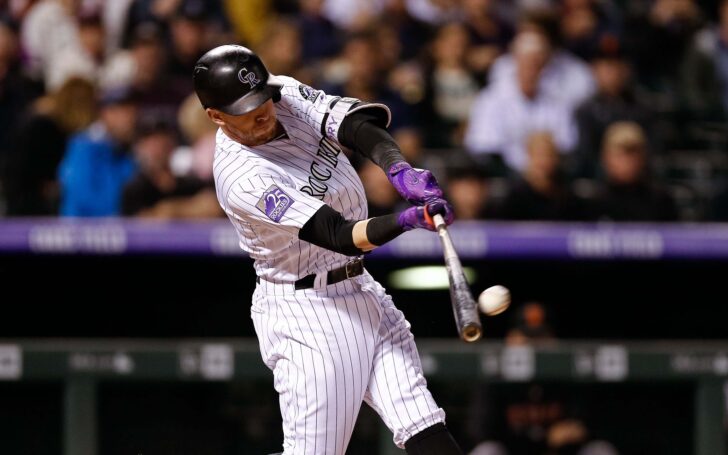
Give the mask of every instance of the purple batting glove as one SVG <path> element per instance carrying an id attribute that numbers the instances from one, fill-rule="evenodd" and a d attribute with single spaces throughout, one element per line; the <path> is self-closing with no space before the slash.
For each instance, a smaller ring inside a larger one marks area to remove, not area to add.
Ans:
<path id="1" fill-rule="evenodd" d="M 406 162 L 398 162 L 390 167 L 387 173 L 388 178 L 394 187 L 402 197 L 412 204 L 421 206 L 434 199 L 442 198 L 443 194 L 435 178 L 429 170 L 425 170 L 413 168 Z"/>
<path id="2" fill-rule="evenodd" d="M 401 212 L 398 218 L 398 223 L 405 232 L 413 229 L 420 228 L 426 229 L 432 231 L 436 231 L 435 223 L 432 218 L 433 215 L 438 214 L 442 215 L 447 226 L 453 223 L 454 217 L 453 208 L 446 200 L 439 198 L 427 203 L 426 206 L 413 206 Z"/>

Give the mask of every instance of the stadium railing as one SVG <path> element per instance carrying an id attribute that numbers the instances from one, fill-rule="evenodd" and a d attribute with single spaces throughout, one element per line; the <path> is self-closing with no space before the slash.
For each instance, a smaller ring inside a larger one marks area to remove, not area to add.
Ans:
<path id="1" fill-rule="evenodd" d="M 723 424 L 725 415 L 723 385 L 728 377 L 728 342 L 699 343 L 681 342 L 611 342 L 607 344 L 584 342 L 511 346 L 490 342 L 467 345 L 455 340 L 424 340 L 418 344 L 426 377 L 450 383 L 526 383 L 532 381 L 561 381 L 569 383 L 662 383 L 679 381 L 694 384 L 694 455 L 718 455 L 727 453 Z M 0 342 L 0 381 L 62 381 L 64 385 L 64 455 L 95 455 L 97 440 L 97 382 L 104 381 L 245 381 L 272 377 L 261 360 L 255 340 L 178 340 L 174 341 L 142 340 L 65 340 L 4 340 Z M 391 447 L 391 436 L 383 430 L 380 446 Z"/>

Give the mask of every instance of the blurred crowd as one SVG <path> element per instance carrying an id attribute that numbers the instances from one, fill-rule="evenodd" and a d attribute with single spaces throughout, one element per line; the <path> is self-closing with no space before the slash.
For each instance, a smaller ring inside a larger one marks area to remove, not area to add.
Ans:
<path id="1" fill-rule="evenodd" d="M 0 216 L 134 216 L 160 218 L 200 218 L 220 216 L 211 179 L 215 130 L 193 93 L 191 74 L 195 61 L 207 50 L 222 43 L 241 43 L 258 52 L 272 73 L 289 75 L 328 93 L 386 103 L 393 112 L 392 133 L 410 162 L 433 170 L 446 189 L 460 219 L 662 221 L 728 220 L 728 1 L 661 0 L 0 0 Z M 372 216 L 397 210 L 402 203 L 379 167 L 353 156 L 367 191 Z"/>

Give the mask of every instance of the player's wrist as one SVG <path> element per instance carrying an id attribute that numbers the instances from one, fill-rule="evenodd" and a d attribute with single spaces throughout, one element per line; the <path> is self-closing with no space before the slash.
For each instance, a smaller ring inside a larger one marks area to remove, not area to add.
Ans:
<path id="1" fill-rule="evenodd" d="M 399 215 L 400 214 L 396 213 L 372 218 L 366 226 L 366 235 L 369 242 L 374 245 L 381 246 L 405 232 L 398 219 Z"/>
<path id="2" fill-rule="evenodd" d="M 411 165 L 405 161 L 401 160 L 400 161 L 396 161 L 385 166 L 387 170 L 387 174 L 390 180 L 394 178 L 396 174 L 408 169 L 413 169 Z"/>

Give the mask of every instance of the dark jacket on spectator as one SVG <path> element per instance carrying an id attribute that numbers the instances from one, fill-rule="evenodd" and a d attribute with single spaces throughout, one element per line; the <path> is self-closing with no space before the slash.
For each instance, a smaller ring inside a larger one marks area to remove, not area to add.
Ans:
<path id="1" fill-rule="evenodd" d="M 142 173 L 138 173 L 124 188 L 122 196 L 121 213 L 126 216 L 136 215 L 143 210 L 153 207 L 158 203 L 166 199 L 178 197 L 191 197 L 206 187 L 203 182 L 193 177 L 180 177 L 176 179 L 174 188 L 166 192 L 162 190 L 149 179 L 149 177 Z"/>
<path id="2" fill-rule="evenodd" d="M 550 196 L 537 191 L 525 180 L 520 179 L 511 186 L 499 207 L 494 210 L 494 217 L 502 219 L 515 220 L 559 220 L 563 221 L 574 220 L 581 220 L 586 216 L 583 203 L 570 189 L 566 184 L 561 184 Z"/>
<path id="3" fill-rule="evenodd" d="M 575 115 L 579 133 L 579 138 L 576 155 L 577 165 L 576 173 L 580 176 L 593 178 L 598 176 L 599 158 L 604 134 L 609 125 L 618 121 L 632 121 L 637 123 L 645 129 L 652 149 L 659 150 L 661 146 L 652 133 L 652 128 L 653 117 L 652 112 L 630 91 L 626 91 L 618 99 L 601 94 L 596 94 L 579 107 Z"/>
<path id="4" fill-rule="evenodd" d="M 634 185 L 619 185 L 609 184 L 605 185 L 593 202 L 592 208 L 595 218 L 599 220 L 607 219 L 614 221 L 639 221 L 643 222 L 654 221 L 677 221 L 679 216 L 676 204 L 672 197 L 664 188 L 648 183 L 641 183 Z"/>
<path id="5" fill-rule="evenodd" d="M 21 122 L 11 142 L 12 150 L 8 152 L 5 182 L 5 191 L 8 216 L 41 216 L 56 215 L 58 211 L 58 189 L 56 176 L 58 167 L 64 154 L 68 137 L 65 131 L 51 118 L 45 115 L 32 115 Z"/>

